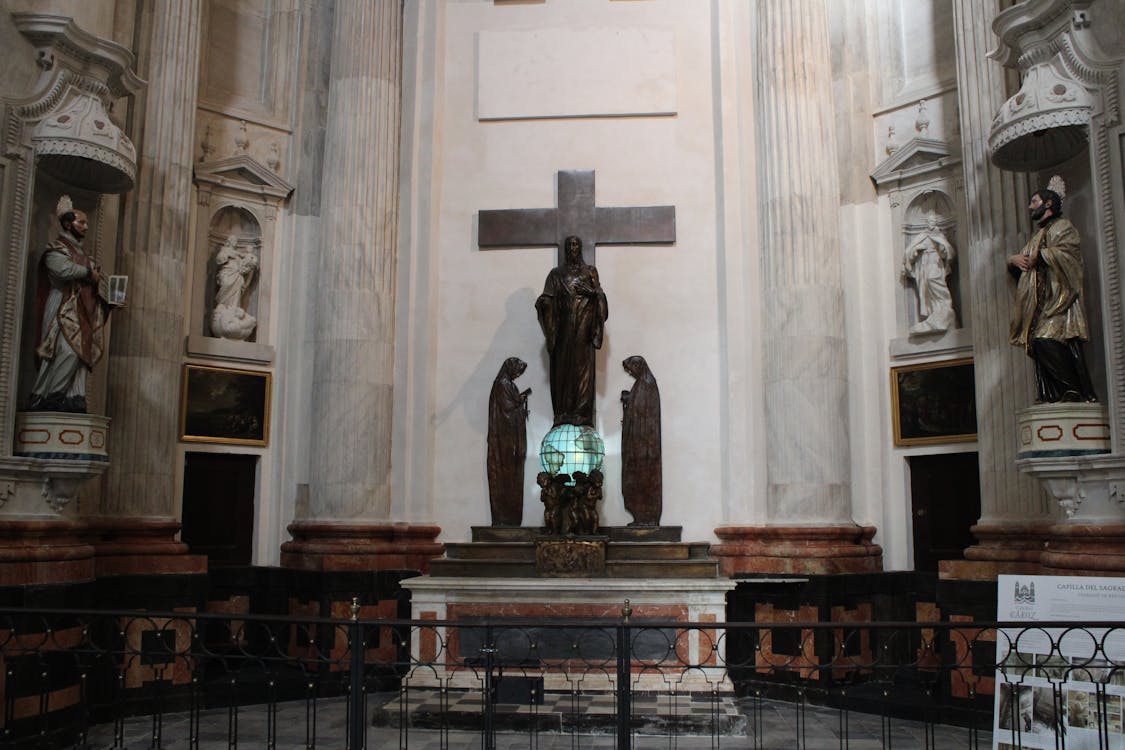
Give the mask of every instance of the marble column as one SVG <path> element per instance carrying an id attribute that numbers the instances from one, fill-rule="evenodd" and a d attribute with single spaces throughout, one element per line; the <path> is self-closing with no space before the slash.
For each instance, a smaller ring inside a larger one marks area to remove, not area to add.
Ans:
<path id="1" fill-rule="evenodd" d="M 108 375 L 107 411 L 112 420 L 111 465 L 106 477 L 101 519 L 95 521 L 98 574 L 173 572 L 203 572 L 205 559 L 185 554 L 187 546 L 176 541 L 176 451 L 183 342 L 183 304 L 192 202 L 192 157 L 203 0 L 154 0 L 140 21 L 146 39 L 141 45 L 140 75 L 149 83 L 131 115 L 132 135 L 138 146 L 137 188 L 128 196 L 116 272 L 130 276 L 128 307 L 113 318 Z"/>
<path id="2" fill-rule="evenodd" d="M 715 532 L 724 541 L 715 549 L 727 573 L 764 572 L 833 573 L 881 569 L 881 550 L 870 542 L 874 528 L 857 526 L 851 518 L 846 346 L 844 322 L 844 293 L 838 232 L 839 191 L 827 15 L 824 0 L 761 0 L 757 5 L 755 106 L 757 125 L 759 248 L 765 329 L 762 333 L 766 418 L 767 526 L 724 526 Z"/>
<path id="3" fill-rule="evenodd" d="M 402 22 L 401 2 L 338 1 L 335 7 L 322 190 L 322 237 L 315 282 L 316 286 L 310 475 L 307 503 L 299 503 L 298 516 L 289 528 L 294 540 L 282 546 L 282 565 L 309 569 L 362 569 L 421 566 L 441 549 L 432 542 L 439 530 L 391 521 L 391 438 L 400 125 Z"/>
<path id="4" fill-rule="evenodd" d="M 965 243 L 960 262 L 968 264 L 969 298 L 972 320 L 978 426 L 978 450 L 982 516 L 973 531 L 978 543 L 966 551 L 966 561 L 946 561 L 941 564 L 942 577 L 989 579 L 1002 572 L 1031 572 L 1037 569 L 1044 533 L 1053 513 L 1049 500 L 1033 480 L 1016 470 L 1017 438 L 1015 411 L 1029 404 L 1034 395 L 1031 366 L 1022 350 L 1008 344 L 1011 290 L 1004 258 L 1024 245 L 1031 224 L 1025 209 L 1029 196 L 1026 177 L 998 169 L 989 160 L 987 144 L 992 118 L 1008 97 L 1004 69 L 986 55 L 998 42 L 990 27 L 999 9 L 997 0 L 953 0 L 965 199 Z"/>

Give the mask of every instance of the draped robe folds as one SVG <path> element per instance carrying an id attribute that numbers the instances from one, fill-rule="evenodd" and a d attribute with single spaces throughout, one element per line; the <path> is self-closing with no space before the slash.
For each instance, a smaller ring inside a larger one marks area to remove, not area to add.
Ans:
<path id="1" fill-rule="evenodd" d="M 1022 347 L 1036 364 L 1037 401 L 1096 401 L 1079 343 L 1089 339 L 1088 326 L 1081 300 L 1084 271 L 1078 232 L 1069 220 L 1061 216 L 1041 225 L 1021 253 L 1034 261 L 1026 272 L 1010 266 L 1018 276 L 1010 333 L 1010 344 Z"/>
<path id="2" fill-rule="evenodd" d="M 40 315 L 40 335 L 35 351 L 40 363 L 36 382 L 32 389 L 33 400 L 45 405 L 33 407 L 84 411 L 86 373 L 100 360 L 105 348 L 104 332 L 108 307 L 99 297 L 97 288 L 88 281 L 91 274 L 91 260 L 72 236 L 65 232 L 48 245 L 40 262 L 38 284 L 38 300 Z"/>
<path id="3" fill-rule="evenodd" d="M 1018 280 L 1012 318 L 1010 343 L 1023 347 L 1030 353 L 1033 339 L 1040 338 L 1064 341 L 1075 339 L 1085 342 L 1089 338 L 1087 321 L 1080 300 L 1083 283 L 1083 262 L 1079 247 L 1080 241 L 1079 234 L 1071 222 L 1064 217 L 1059 217 L 1038 230 L 1024 248 L 1023 254 L 1039 259 L 1028 271 L 1021 273 Z"/>
<path id="4" fill-rule="evenodd" d="M 624 365 L 627 372 L 636 378 L 632 389 L 622 393 L 623 412 L 621 445 L 622 465 L 622 492 L 625 508 L 634 518 L 632 525 L 659 525 L 662 509 L 662 460 L 660 398 L 656 381 L 643 357 L 634 356 L 625 360 Z"/>
<path id="5" fill-rule="evenodd" d="M 608 317 L 607 299 L 600 285 L 596 268 L 580 262 L 575 264 L 568 263 L 551 270 L 546 279 L 543 292 L 536 301 L 538 318 L 545 337 L 550 361 L 550 386 L 555 425 L 568 424 L 594 426 L 596 350 L 601 347 L 605 321 Z"/>
<path id="6" fill-rule="evenodd" d="M 522 522 L 524 466 L 526 454 L 526 434 L 525 423 L 527 415 L 526 394 L 521 394 L 513 380 L 525 371 L 526 364 L 517 358 L 509 358 L 502 366 L 493 384 L 489 401 L 487 471 L 492 522 L 492 526 L 519 526 Z"/>
<path id="7" fill-rule="evenodd" d="M 904 265 L 907 273 L 915 280 L 919 302 L 919 321 L 911 328 L 912 332 L 946 331 L 956 326 L 952 298 L 947 279 L 951 271 L 950 265 L 954 256 L 954 249 L 940 231 L 928 232 L 908 248 L 909 255 Z"/>

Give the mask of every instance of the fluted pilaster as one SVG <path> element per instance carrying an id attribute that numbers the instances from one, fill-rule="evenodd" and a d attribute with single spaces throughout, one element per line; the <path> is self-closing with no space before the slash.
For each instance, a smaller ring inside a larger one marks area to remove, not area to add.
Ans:
<path id="1" fill-rule="evenodd" d="M 1005 527 L 1011 527 L 1017 537 L 1033 523 L 1047 520 L 1051 512 L 1047 498 L 1033 480 L 1019 473 L 1014 463 L 1018 449 L 1015 411 L 1029 404 L 1034 394 L 1031 365 L 1023 352 L 1008 343 L 1012 293 L 1005 258 L 1022 247 L 1027 235 L 1030 221 L 1024 208 L 1028 201 L 1027 178 L 995 168 L 988 158 L 987 142 L 992 119 L 1007 97 L 1003 67 L 986 57 L 997 41 L 990 26 L 999 9 L 997 0 L 953 0 L 964 178 L 966 247 L 960 261 L 969 264 L 968 273 L 974 352 L 982 517 L 978 537 L 982 542 L 999 544 Z M 1004 543 L 1003 559 L 1031 559 L 1015 548 L 1039 546 L 1035 540 L 1028 538 L 1030 545 Z M 981 550 L 972 548 L 970 558 Z"/>
<path id="2" fill-rule="evenodd" d="M 401 34 L 401 3 L 340 0 L 335 8 L 323 190 L 322 242 L 316 275 L 315 348 L 312 397 L 313 417 L 309 518 L 328 522 L 352 519 L 386 520 L 390 505 L 390 472 L 397 211 Z"/>
<path id="3" fill-rule="evenodd" d="M 114 316 L 108 373 L 108 412 L 112 419 L 111 465 L 108 472 L 103 513 L 112 517 L 168 518 L 175 517 L 175 448 L 177 439 L 181 357 L 183 349 L 183 290 L 185 285 L 192 195 L 192 148 L 196 106 L 202 0 L 153 0 L 143 19 L 149 39 L 142 48 L 142 75 L 149 83 L 134 115 L 134 137 L 139 147 L 137 187 L 129 196 L 116 272 L 130 276 L 128 308 Z"/>
<path id="4" fill-rule="evenodd" d="M 832 84 L 826 12 L 823 0 L 763 0 L 758 3 L 757 79 L 760 245 L 766 328 L 763 334 L 765 372 L 767 440 L 767 518 L 770 523 L 851 523 L 844 295 L 838 235 L 838 180 L 832 104 Z"/>

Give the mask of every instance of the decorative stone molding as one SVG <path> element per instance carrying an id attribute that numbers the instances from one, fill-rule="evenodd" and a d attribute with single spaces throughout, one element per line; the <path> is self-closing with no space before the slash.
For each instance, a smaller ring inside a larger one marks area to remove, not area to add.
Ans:
<path id="1" fill-rule="evenodd" d="M 1125 457 L 1103 455 L 1050 458 L 1023 459 L 1016 461 L 1020 471 L 1036 478 L 1058 504 L 1065 516 L 1066 522 L 1088 526 L 1125 524 L 1125 503 L 1120 495 L 1125 481 Z"/>
<path id="2" fill-rule="evenodd" d="M 109 465 L 106 461 L 71 459 L 47 459 L 20 457 L 0 458 L 0 524 L 14 519 L 43 518 L 58 518 L 71 506 L 79 491 L 86 482 L 103 474 Z"/>
<path id="3" fill-rule="evenodd" d="M 953 153 L 948 143 L 939 140 L 924 138 L 914 138 L 894 151 L 891 155 L 877 166 L 871 177 L 880 192 L 903 187 L 910 183 L 931 177 L 949 175 L 960 163 L 960 157 Z"/>
<path id="4" fill-rule="evenodd" d="M 246 199 L 256 199 L 262 204 L 282 204 L 294 190 L 294 186 L 249 155 L 239 154 L 214 161 L 199 163 L 195 168 L 195 182 L 201 192 L 216 193 L 227 193 Z"/>
<path id="5" fill-rule="evenodd" d="M 48 91 L 45 97 L 40 95 L 18 107 L 16 116 L 28 121 L 40 120 L 32 128 L 31 142 L 42 169 L 66 182 L 86 189 L 110 193 L 126 192 L 133 187 L 136 168 L 136 151 L 131 141 L 107 115 L 114 99 L 137 93 L 145 84 L 131 71 L 135 60 L 129 51 L 112 42 L 98 38 L 80 29 L 70 18 L 46 14 L 12 13 L 13 24 L 37 47 L 37 63 L 44 72 L 39 91 Z"/>
<path id="6" fill-rule="evenodd" d="M 1078 154 L 1086 146 L 1086 128 L 1090 122 L 1094 101 L 1090 93 L 1061 66 L 1043 62 L 1027 71 L 1021 89 L 996 113 L 989 138 L 989 148 L 994 163 L 1001 168 L 1017 171 L 1031 171 L 1046 168 L 1062 162 Z"/>

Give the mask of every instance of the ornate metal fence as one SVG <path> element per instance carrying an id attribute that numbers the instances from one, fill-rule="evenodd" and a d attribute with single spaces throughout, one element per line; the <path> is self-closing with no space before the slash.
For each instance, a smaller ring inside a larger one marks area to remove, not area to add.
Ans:
<path id="1" fill-rule="evenodd" d="M 345 748 L 476 745 L 492 750 L 504 731 L 527 736 L 528 747 L 750 747 L 991 747 L 994 726 L 999 747 L 1114 747 L 1121 742 L 1125 660 L 1125 631 L 1112 624 L 1043 623 L 1031 628 L 1011 623 L 689 623 L 619 620 L 496 620 L 456 621 L 361 620 L 350 620 L 168 612 L 0 610 L 0 747 L 264 747 Z"/>

